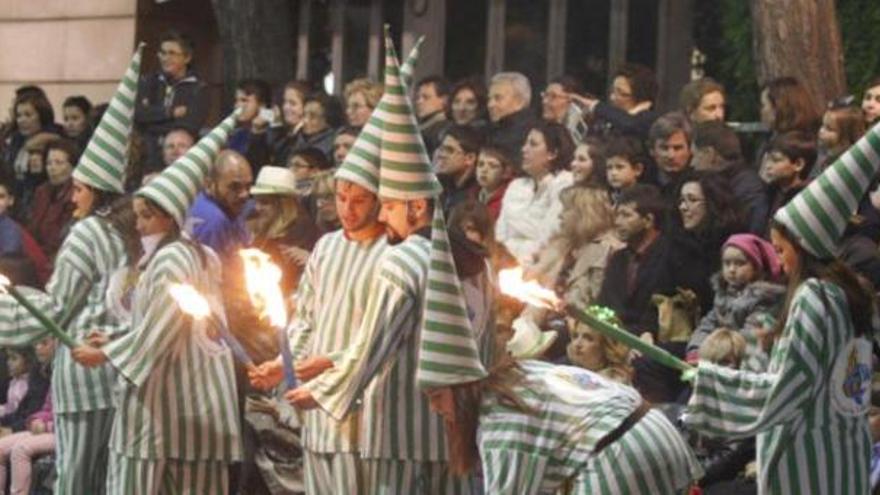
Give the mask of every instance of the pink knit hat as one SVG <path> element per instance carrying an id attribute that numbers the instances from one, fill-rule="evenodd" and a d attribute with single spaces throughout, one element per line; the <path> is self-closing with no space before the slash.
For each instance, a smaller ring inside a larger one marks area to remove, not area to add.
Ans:
<path id="1" fill-rule="evenodd" d="M 768 280 L 776 280 L 780 278 L 781 274 L 781 265 L 777 255 L 771 243 L 753 234 L 746 233 L 742 234 L 735 234 L 729 237 L 722 247 L 722 252 L 727 246 L 732 246 L 738 248 L 747 256 L 754 266 L 761 269 L 767 276 Z"/>

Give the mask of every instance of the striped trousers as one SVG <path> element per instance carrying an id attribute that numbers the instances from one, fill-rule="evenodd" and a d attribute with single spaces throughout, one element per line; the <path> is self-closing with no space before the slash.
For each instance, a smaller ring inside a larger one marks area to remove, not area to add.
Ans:
<path id="1" fill-rule="evenodd" d="M 683 493 L 688 486 L 703 475 L 702 469 L 693 453 L 677 430 L 661 412 L 652 410 L 619 439 L 590 460 L 586 469 L 575 478 L 573 495 L 603 494 L 656 494 L 661 495 Z"/>
<path id="2" fill-rule="evenodd" d="M 473 477 L 461 478 L 450 475 L 446 462 L 426 462 L 402 460 L 376 459 L 363 459 L 363 463 L 366 469 L 367 491 L 368 495 L 474 495 L 478 493 L 475 489 L 475 483 Z"/>
<path id="3" fill-rule="evenodd" d="M 304 471 L 306 495 L 316 495 L 333 494 L 370 495 L 364 485 L 364 470 L 363 465 L 357 453 L 342 452 L 336 453 L 321 453 L 304 450 Z"/>
<path id="4" fill-rule="evenodd" d="M 136 459 L 112 452 L 110 456 L 110 465 L 107 480 L 107 495 L 227 495 L 229 491 L 228 463 L 221 461 L 183 461 L 171 459 L 153 460 Z"/>
<path id="5" fill-rule="evenodd" d="M 108 462 L 109 442 L 114 414 L 113 408 L 94 411 L 63 413 L 55 413 L 54 418 L 57 444 L 56 451 L 56 467 L 58 476 L 54 486 L 54 494 L 59 495 L 76 495 L 89 494 L 100 495 L 104 493 Z"/>

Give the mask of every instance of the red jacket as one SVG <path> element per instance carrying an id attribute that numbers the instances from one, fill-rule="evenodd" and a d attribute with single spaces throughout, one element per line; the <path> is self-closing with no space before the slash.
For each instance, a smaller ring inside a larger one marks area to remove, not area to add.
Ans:
<path id="1" fill-rule="evenodd" d="M 37 187 L 31 206 L 28 228 L 48 258 L 53 260 L 66 234 L 67 229 L 73 217 L 74 206 L 71 201 L 72 191 L 72 179 L 55 187 L 47 182 Z"/>
<path id="2" fill-rule="evenodd" d="M 479 195 L 480 201 L 484 203 L 489 211 L 493 221 L 497 221 L 498 217 L 499 217 L 504 195 L 511 181 L 509 180 L 503 184 L 487 198 L 483 198 L 483 191 L 480 190 Z"/>

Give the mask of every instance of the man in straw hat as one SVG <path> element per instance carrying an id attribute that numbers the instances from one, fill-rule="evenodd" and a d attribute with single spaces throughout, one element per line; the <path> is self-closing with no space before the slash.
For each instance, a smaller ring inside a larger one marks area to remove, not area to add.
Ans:
<path id="1" fill-rule="evenodd" d="M 117 410 L 111 434 L 107 492 L 112 495 L 229 493 L 229 464 L 242 460 L 242 451 L 235 379 L 232 354 L 228 347 L 217 342 L 205 323 L 186 316 L 169 289 L 175 284 L 190 284 L 203 294 L 220 322 L 225 318 L 219 299 L 221 262 L 213 251 L 188 239 L 182 229 L 187 212 L 206 176 L 214 165 L 214 159 L 234 125 L 234 115 L 230 115 L 179 159 L 139 190 L 133 200 L 139 236 L 146 248 L 140 264 L 143 268 L 135 287 L 130 331 L 118 338 L 97 346 L 85 343 L 73 350 L 73 358 L 86 367 L 99 366 L 109 362 L 121 377 L 117 390 Z"/>
<path id="2" fill-rule="evenodd" d="M 131 131 L 142 48 L 142 43 L 137 49 L 115 93 L 73 173 L 75 216 L 79 220 L 71 229 L 58 252 L 53 273 L 44 293 L 21 289 L 36 306 L 55 320 L 76 339 L 82 341 L 96 328 L 105 328 L 110 334 L 118 331 L 118 323 L 107 307 L 104 296 L 112 273 L 124 265 L 127 259 L 123 232 L 133 230 L 126 211 L 127 200 L 121 201 L 126 169 L 126 152 Z M 57 449 L 56 464 L 58 475 L 54 489 L 55 494 L 99 494 L 104 492 L 109 437 L 113 418 L 113 389 L 116 375 L 109 366 L 86 369 L 74 365 L 69 348 L 60 346 L 55 356 L 51 391 L 57 428 Z M 0 346 L 28 345 L 45 337 L 48 331 L 9 296 L 0 295 Z"/>
<path id="3" fill-rule="evenodd" d="M 298 360 L 297 373 L 302 379 L 311 379 L 335 364 L 328 356 L 339 353 L 354 343 L 365 314 L 373 280 L 377 277 L 381 259 L 387 248 L 384 226 L 379 222 L 380 154 L 379 145 L 388 110 L 381 103 L 369 119 L 336 173 L 336 205 L 342 229 L 328 234 L 320 239 L 311 254 L 297 294 L 297 313 L 288 327 L 293 355 Z M 365 484 L 365 470 L 360 458 L 361 414 L 355 411 L 338 421 L 322 411 L 305 411 L 303 441 L 305 460 L 306 491 L 310 494 L 341 493 L 370 493 Z M 251 374 L 252 383 L 260 388 L 275 386 L 281 379 L 281 360 L 276 360 L 261 366 Z M 420 39 L 400 71 L 410 74 L 417 58 Z"/>
<path id="4" fill-rule="evenodd" d="M 766 373 L 749 373 L 700 362 L 696 375 L 686 421 L 695 430 L 716 436 L 744 437 L 757 435 L 758 494 L 862 494 L 870 492 L 869 468 L 872 443 L 868 425 L 872 368 L 872 319 L 875 297 L 836 256 L 847 223 L 880 167 L 880 127 L 876 126 L 776 213 L 771 222 L 771 239 L 790 282 L 784 317 L 771 332 L 775 341 Z"/>
<path id="5" fill-rule="evenodd" d="M 394 48 L 386 32 L 386 69 L 385 94 L 377 107 L 377 114 L 384 122 L 381 135 L 379 197 L 382 203 L 380 218 L 385 224 L 390 246 L 380 263 L 357 339 L 334 363 L 334 367 L 286 396 L 294 405 L 306 409 L 319 407 L 338 420 L 351 412 L 357 400 L 363 396 L 361 455 L 367 471 L 366 494 L 470 493 L 470 479 L 453 477 L 450 472 L 442 417 L 430 410 L 428 399 L 413 379 L 419 350 L 423 300 L 431 252 L 430 229 L 434 202 L 440 191 L 439 183 L 430 171 L 430 163 L 421 140 L 405 87 L 401 82 Z"/>

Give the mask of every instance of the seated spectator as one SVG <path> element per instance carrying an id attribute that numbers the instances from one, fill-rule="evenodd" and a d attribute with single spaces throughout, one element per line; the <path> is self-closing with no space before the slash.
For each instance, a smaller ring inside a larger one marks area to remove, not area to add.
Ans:
<path id="1" fill-rule="evenodd" d="M 447 109 L 449 105 L 449 82 L 441 76 L 429 76 L 420 80 L 415 87 L 415 108 L 419 126 L 428 154 L 432 156 L 439 146 L 450 124 L 446 117 Z"/>
<path id="2" fill-rule="evenodd" d="M 517 72 L 503 72 L 493 76 L 490 85 L 487 107 L 491 123 L 487 131 L 486 143 L 504 149 L 513 160 L 518 174 L 522 169 L 522 149 L 529 131 L 534 127 L 534 120 L 530 108 L 532 93 L 531 86 L 527 77 Z"/>
<path id="3" fill-rule="evenodd" d="M 15 119 L 0 153 L 0 175 L 9 175 L 13 177 L 16 197 L 21 201 L 24 196 L 20 187 L 25 180 L 29 172 L 30 153 L 26 146 L 27 142 L 41 133 L 59 134 L 60 130 L 54 122 L 54 112 L 50 103 L 41 89 L 40 91 L 24 92 L 16 98 L 13 107 Z"/>
<path id="4" fill-rule="evenodd" d="M 865 127 L 868 128 L 874 125 L 880 118 L 880 77 L 874 77 L 868 84 L 863 96 L 861 107 L 864 117 Z"/>
<path id="5" fill-rule="evenodd" d="M 270 152 L 266 134 L 274 116 L 271 107 L 271 93 L 269 84 L 263 80 L 255 79 L 244 79 L 237 84 L 235 94 L 235 108 L 240 111 L 237 117 L 236 128 L 229 136 L 227 147 L 245 156 L 252 167 L 252 172 L 255 176 L 262 166 L 270 162 Z"/>
<path id="6" fill-rule="evenodd" d="M 336 133 L 333 142 L 333 164 L 334 168 L 338 168 L 342 163 L 348 153 L 351 149 L 359 133 L 357 129 L 347 126 L 342 126 Z"/>
<path id="7" fill-rule="evenodd" d="M 267 137 L 271 156 L 271 163 L 277 166 L 282 166 L 286 163 L 301 132 L 303 124 L 305 100 L 307 95 L 311 92 L 309 84 L 304 81 L 290 81 L 283 87 L 280 116 L 281 115 L 280 125 L 270 127 Z"/>
<path id="8" fill-rule="evenodd" d="M 770 243 L 752 234 L 736 234 L 728 238 L 721 250 L 722 270 L 711 277 L 715 294 L 713 306 L 702 318 L 693 333 L 687 346 L 686 355 L 689 362 L 696 363 L 703 343 L 715 329 L 723 327 L 740 333 L 745 340 L 746 346 L 741 362 L 742 370 L 765 371 L 770 358 L 760 343 L 760 334 L 771 328 L 783 302 L 786 287 L 780 283 L 781 267 L 775 251 Z"/>
<path id="9" fill-rule="evenodd" d="M 630 385 L 632 380 L 633 372 L 630 362 L 630 349 L 619 341 L 608 337 L 580 321 L 568 317 L 567 321 L 570 334 L 570 341 L 567 346 L 565 364 L 577 366 L 596 372 L 605 377 L 623 384 Z M 620 327 L 622 322 L 615 316 L 608 322 Z"/>
<path id="10" fill-rule="evenodd" d="M 466 200 L 459 203 L 451 210 L 448 223 L 450 229 L 454 228 L 463 233 L 468 239 L 482 246 L 488 254 L 489 262 L 493 272 L 497 274 L 499 270 L 516 266 L 516 261 L 504 247 L 495 238 L 494 223 L 489 210 L 484 204 L 473 200 Z"/>
<path id="11" fill-rule="evenodd" d="M 694 125 L 710 121 L 717 121 L 724 122 L 726 114 L 726 95 L 722 85 L 710 77 L 705 77 L 688 82 L 681 90 L 679 98 L 680 108 Z"/>
<path id="12" fill-rule="evenodd" d="M 291 156 L 287 164 L 287 168 L 294 174 L 296 182 L 296 191 L 302 201 L 307 202 L 310 193 L 312 189 L 312 182 L 315 176 L 320 173 L 331 169 L 332 165 L 324 153 L 320 149 L 310 147 L 295 151 Z"/>
<path id="13" fill-rule="evenodd" d="M 40 381 L 41 395 L 38 400 L 27 400 L 32 373 L 38 370 L 33 348 L 29 347 L 6 348 L 6 362 L 10 379 L 5 400 L 0 406 L 0 432 L 8 434 L 14 430 L 14 426 L 21 430 L 25 418 L 39 409 L 43 402 L 48 383 L 46 379 Z M 35 395 L 36 390 L 29 395 Z"/>
<path id="14" fill-rule="evenodd" d="M 653 70 L 639 64 L 625 64 L 616 71 L 613 79 L 608 103 L 590 97 L 572 96 L 578 101 L 599 121 L 599 127 L 604 134 L 609 134 L 630 136 L 642 141 L 647 139 L 650 127 L 659 115 L 654 107 L 658 86 Z"/>
<path id="15" fill-rule="evenodd" d="M 15 198 L 11 181 L 4 181 L 0 178 L 0 256 L 6 257 L 23 254 L 23 243 L 18 224 L 12 219 L 10 215 L 15 202 Z"/>
<path id="16" fill-rule="evenodd" d="M 454 124 L 461 125 L 467 125 L 482 131 L 487 126 L 486 111 L 487 91 L 481 79 L 477 78 L 467 78 L 459 81 L 454 85 L 450 93 L 449 117 Z"/>
<path id="17" fill-rule="evenodd" d="M 731 192 L 742 210 L 748 231 L 758 235 L 764 235 L 769 217 L 769 208 L 766 187 L 756 172 L 744 162 L 739 139 L 734 131 L 721 122 L 709 121 L 698 125 L 694 131 L 693 146 L 692 168 L 699 171 L 711 171 L 719 173 L 727 179 Z"/>
<path id="18" fill-rule="evenodd" d="M 821 123 L 821 117 L 813 98 L 804 84 L 794 77 L 780 77 L 769 81 L 762 87 L 760 95 L 760 116 L 762 123 L 766 125 L 771 131 L 768 143 L 779 135 L 791 131 L 800 131 L 815 138 Z M 759 166 L 759 175 L 765 182 L 769 182 L 766 172 L 766 164 L 767 152 L 766 143 L 757 152 L 757 162 Z"/>
<path id="19" fill-rule="evenodd" d="M 80 151 L 76 143 L 68 139 L 61 139 L 48 145 L 45 153 L 46 173 L 49 180 L 37 187 L 31 207 L 28 228 L 41 247 L 45 255 L 53 259 L 66 235 L 68 227 L 73 220 L 73 205 L 71 201 L 73 186 L 72 175 L 74 166 L 79 160 Z"/>
<path id="20" fill-rule="evenodd" d="M 63 136 L 75 141 L 81 150 L 84 150 L 92 135 L 93 129 L 90 118 L 90 113 L 92 109 L 92 103 L 84 96 L 71 96 L 64 100 L 62 108 L 63 112 Z"/>
<path id="21" fill-rule="evenodd" d="M 480 150 L 477 163 L 476 176 L 477 183 L 480 187 L 477 197 L 480 202 L 486 205 L 493 221 L 497 221 L 501 209 L 503 198 L 510 183 L 514 176 L 514 166 L 511 159 L 502 149 L 489 145 L 483 145 Z"/>
<path id="22" fill-rule="evenodd" d="M 561 208 L 560 192 L 573 183 L 571 172 L 563 169 L 570 163 L 574 147 L 567 129 L 559 124 L 540 122 L 529 131 L 528 138 L 522 148 L 524 177 L 513 180 L 505 193 L 500 214 L 496 226 L 496 237 L 516 258 L 522 267 L 530 267 L 535 263 L 537 254 L 551 236 L 558 231 Z"/>
<path id="23" fill-rule="evenodd" d="M 288 155 L 288 165 L 294 154 L 305 149 L 312 148 L 319 150 L 331 164 L 334 153 L 335 130 L 341 123 L 339 106 L 334 98 L 322 93 L 316 93 L 307 97 L 305 101 L 302 127 Z"/>
<path id="24" fill-rule="evenodd" d="M 822 124 L 818 133 L 818 148 L 816 164 L 810 171 L 810 179 L 816 177 L 862 137 L 865 131 L 864 117 L 861 110 L 857 107 L 850 105 L 839 105 L 832 103 L 823 115 Z"/>
<path id="25" fill-rule="evenodd" d="M 643 180 L 646 170 L 647 159 L 642 146 L 636 139 L 629 137 L 618 137 L 610 140 L 606 149 L 606 174 L 607 182 L 611 192 L 612 202 L 617 205 L 622 193 L 636 184 Z"/>
<path id="26" fill-rule="evenodd" d="M 134 117 L 135 129 L 144 136 L 146 163 L 148 167 L 161 168 L 162 148 L 162 139 L 171 128 L 182 127 L 197 136 L 206 119 L 208 106 L 206 86 L 199 79 L 191 67 L 193 59 L 193 43 L 189 37 L 176 31 L 167 31 L 160 36 L 158 55 L 161 71 L 141 76 L 139 83 Z M 98 122 L 99 118 L 93 118 L 92 122 Z"/>
<path id="27" fill-rule="evenodd" d="M 692 155 L 691 144 L 692 132 L 690 122 L 681 112 L 670 112 L 658 118 L 650 128 L 649 135 L 650 151 L 657 165 L 657 174 L 658 184 L 665 199 L 671 203 L 676 199 L 676 195 L 683 179 L 691 168 L 690 163 Z"/>
<path id="28" fill-rule="evenodd" d="M 346 85 L 343 93 L 345 104 L 345 112 L 348 125 L 359 130 L 364 126 L 381 98 L 383 93 L 383 89 L 382 85 L 362 78 L 353 80 Z"/>
<path id="29" fill-rule="evenodd" d="M 325 233 L 340 229 L 341 225 L 336 207 L 335 194 L 335 179 L 332 171 L 324 171 L 314 176 L 312 180 L 312 188 L 308 195 L 310 200 L 307 204 L 310 212 L 320 233 Z"/>
<path id="30" fill-rule="evenodd" d="M 37 188 L 47 181 L 45 161 L 46 149 L 49 144 L 61 138 L 56 134 L 41 132 L 28 139 L 25 145 L 24 150 L 28 157 L 27 170 L 23 180 L 19 182 L 14 211 L 14 215 L 21 223 L 27 223 L 32 210 L 32 205 Z"/>
<path id="31" fill-rule="evenodd" d="M 579 94 L 583 91 L 579 82 L 571 76 L 561 76 L 552 79 L 541 93 L 542 112 L 541 117 L 545 120 L 558 123 L 564 125 L 568 124 L 567 119 L 569 112 L 569 106 L 572 102 L 571 94 Z"/>
<path id="32" fill-rule="evenodd" d="M 801 190 L 807 185 L 810 173 L 816 158 L 816 148 L 815 141 L 812 136 L 799 131 L 792 131 L 777 135 L 766 147 L 765 171 L 767 180 L 770 186 L 770 210 L 771 214 L 786 204 Z"/>
<path id="33" fill-rule="evenodd" d="M 191 132 L 184 128 L 172 128 L 166 135 L 163 142 L 162 151 L 162 156 L 163 168 L 169 166 L 186 153 L 196 142 L 196 137 Z M 149 174 L 161 171 L 161 169 L 149 170 Z"/>
<path id="34" fill-rule="evenodd" d="M 599 187 L 604 189 L 608 189 L 607 178 L 606 146 L 599 140 L 595 138 L 587 138 L 577 146 L 571 164 L 571 169 L 575 184 L 582 186 L 590 186 Z"/>
<path id="35" fill-rule="evenodd" d="M 266 252 L 278 266 L 283 267 L 282 288 L 285 294 L 294 294 L 310 253 L 319 236 L 319 231 L 297 197 L 293 172 L 283 167 L 264 166 L 250 191 L 255 203 L 252 218 L 247 222 L 252 238 L 251 246 Z"/>
<path id="36" fill-rule="evenodd" d="M 480 187 L 475 178 L 477 163 L 481 142 L 481 138 L 478 131 L 470 127 L 454 125 L 447 130 L 433 156 L 434 169 L 443 187 L 440 203 L 446 215 L 459 202 L 476 197 Z"/>

